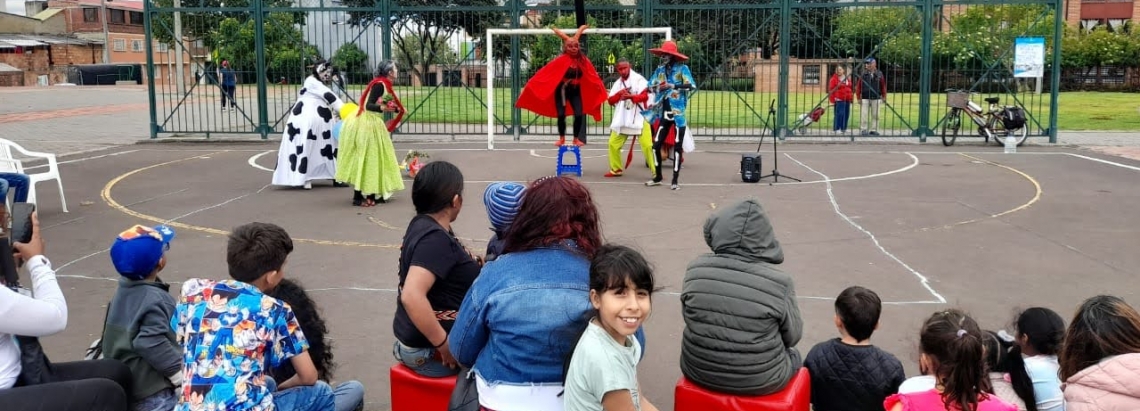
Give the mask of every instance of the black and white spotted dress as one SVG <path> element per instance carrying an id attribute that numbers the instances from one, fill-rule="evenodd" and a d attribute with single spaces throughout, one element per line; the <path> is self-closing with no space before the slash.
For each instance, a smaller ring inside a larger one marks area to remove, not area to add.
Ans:
<path id="1" fill-rule="evenodd" d="M 312 180 L 333 180 L 336 173 L 336 158 L 337 144 L 332 135 L 332 130 L 339 120 L 339 111 L 343 104 L 336 94 L 314 76 L 309 76 L 305 80 L 297 101 L 292 108 L 288 119 L 279 150 L 277 165 L 271 184 L 283 186 L 301 186 Z"/>

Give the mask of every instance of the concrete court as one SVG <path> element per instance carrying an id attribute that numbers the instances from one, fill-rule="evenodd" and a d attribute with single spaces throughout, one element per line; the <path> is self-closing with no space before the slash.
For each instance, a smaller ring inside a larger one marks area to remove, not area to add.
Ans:
<path id="1" fill-rule="evenodd" d="M 654 296 L 654 313 L 646 325 L 650 341 L 639 374 L 646 396 L 663 410 L 671 410 L 682 326 L 678 296 L 686 263 L 707 250 L 702 237 L 702 223 L 711 210 L 750 195 L 759 197 L 772 217 L 787 259 L 782 268 L 793 276 L 806 328 L 799 348 L 805 353 L 816 343 L 834 336 L 832 298 L 850 284 L 874 288 L 887 303 L 874 343 L 898 355 L 912 377 L 917 371 L 917 333 L 922 320 L 936 310 L 959 306 L 969 311 L 987 328 L 1007 327 L 1016 309 L 1040 304 L 1058 311 L 1067 321 L 1081 300 L 1099 293 L 1113 293 L 1140 305 L 1132 272 L 1140 263 L 1137 201 L 1140 197 L 1140 162 L 1072 148 L 1022 147 L 1016 155 L 1003 155 L 1000 147 L 963 144 L 948 148 L 934 142 L 923 145 L 781 145 L 779 168 L 786 175 L 804 179 L 804 184 L 741 184 L 738 174 L 739 153 L 755 150 L 755 145 L 698 144 L 700 152 L 689 154 L 680 191 L 642 186 L 650 173 L 636 159 L 625 177 L 605 180 L 604 146 L 596 143 L 583 150 L 587 182 L 601 211 L 605 239 L 639 247 L 654 265 L 664 291 Z M 367 410 L 389 410 L 388 369 L 394 362 L 391 351 L 398 246 L 404 225 L 413 215 L 409 190 L 396 195 L 394 202 L 367 209 L 350 206 L 351 189 L 318 184 L 310 191 L 268 186 L 278 143 L 254 144 L 151 144 L 126 146 L 60 158 L 70 213 L 62 214 L 52 182 L 39 185 L 40 218 L 49 257 L 56 267 L 71 310 L 68 330 L 43 340 L 53 361 L 77 360 L 100 330 L 105 304 L 114 292 L 116 276 L 106 254 L 115 234 L 132 224 L 169 221 L 178 231 L 164 276 L 176 295 L 181 281 L 193 277 L 226 278 L 224 251 L 226 229 L 255 220 L 283 225 L 297 241 L 286 274 L 305 283 L 321 306 L 334 339 L 338 379 L 358 379 L 367 387 Z M 483 249 L 490 234 L 481 195 L 489 181 L 532 180 L 552 173 L 555 150 L 550 144 L 498 144 L 494 152 L 479 143 L 446 144 L 398 144 L 398 150 L 419 149 L 460 166 L 467 180 L 465 208 L 454 229 L 472 248 Z M 764 145 L 764 172 L 772 169 L 770 146 Z"/>

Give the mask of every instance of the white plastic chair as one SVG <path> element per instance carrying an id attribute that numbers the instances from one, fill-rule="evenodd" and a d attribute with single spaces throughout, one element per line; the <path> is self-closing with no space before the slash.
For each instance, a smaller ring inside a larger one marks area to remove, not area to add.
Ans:
<path id="1" fill-rule="evenodd" d="M 29 175 L 29 193 L 27 201 L 36 204 L 36 184 L 43 181 L 56 180 L 63 211 L 68 212 L 61 179 L 55 154 L 28 151 L 18 144 L 7 139 L 0 139 L 0 172 L 8 172 L 25 174 Z M 40 173 L 27 173 L 24 168 L 22 160 L 13 157 L 12 152 L 13 148 L 24 157 L 41 158 L 46 159 L 48 170 Z"/>

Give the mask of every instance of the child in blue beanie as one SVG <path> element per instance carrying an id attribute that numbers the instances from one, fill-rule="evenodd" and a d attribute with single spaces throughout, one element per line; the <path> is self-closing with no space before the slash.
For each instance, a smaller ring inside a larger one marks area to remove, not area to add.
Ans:
<path id="1" fill-rule="evenodd" d="M 494 234 L 489 241 L 485 256 L 485 261 L 492 261 L 502 252 L 504 245 L 504 240 L 502 240 L 518 212 L 526 189 L 524 185 L 513 182 L 494 182 L 488 186 L 484 194 L 484 202 Z"/>

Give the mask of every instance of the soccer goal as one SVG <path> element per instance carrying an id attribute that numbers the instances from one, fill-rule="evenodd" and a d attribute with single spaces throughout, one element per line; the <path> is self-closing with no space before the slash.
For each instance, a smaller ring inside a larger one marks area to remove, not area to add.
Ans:
<path id="1" fill-rule="evenodd" d="M 495 81 L 493 47 L 486 47 L 487 84 L 486 88 L 487 98 L 487 142 L 489 151 L 494 149 L 495 126 L 494 121 L 494 87 Z M 584 31 L 585 35 L 594 34 L 663 34 L 666 40 L 672 40 L 672 27 L 653 27 L 651 28 L 589 28 Z M 486 44 L 493 45 L 494 36 L 541 35 L 555 35 L 553 31 L 547 28 L 537 29 L 509 29 L 493 28 L 487 30 Z M 573 35 L 578 29 L 560 29 L 564 34 Z"/>

